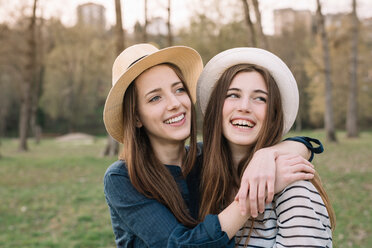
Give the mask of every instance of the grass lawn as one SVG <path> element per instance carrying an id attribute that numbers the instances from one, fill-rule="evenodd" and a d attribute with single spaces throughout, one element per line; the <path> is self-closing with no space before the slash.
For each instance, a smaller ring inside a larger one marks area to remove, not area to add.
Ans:
<path id="1" fill-rule="evenodd" d="M 30 139 L 30 152 L 22 153 L 17 152 L 17 141 L 12 139 L 3 139 L 0 149 L 0 199 L 0 247 L 115 247 L 108 210 L 104 199 L 102 181 L 105 170 L 117 158 L 101 158 L 99 155 L 105 144 L 105 139 L 99 137 L 92 143 L 88 144 L 80 142 L 57 142 L 52 139 L 44 139 L 40 145 L 35 145 Z M 324 134 L 320 131 L 298 132 L 290 135 L 307 135 L 322 140 L 326 151 L 321 155 L 317 155 L 313 162 L 321 176 L 336 212 L 337 224 L 334 234 L 334 247 L 372 247 L 372 211 L 370 206 L 372 202 L 372 132 L 362 132 L 359 139 L 345 139 L 345 133 L 338 133 L 339 143 L 333 144 L 325 142 Z"/>

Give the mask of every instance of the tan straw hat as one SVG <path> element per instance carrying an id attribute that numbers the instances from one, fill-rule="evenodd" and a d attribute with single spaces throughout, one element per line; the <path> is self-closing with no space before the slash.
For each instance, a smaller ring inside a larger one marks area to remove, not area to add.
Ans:
<path id="1" fill-rule="evenodd" d="M 204 116 L 211 93 L 213 90 L 216 83 L 225 70 L 237 64 L 254 64 L 266 68 L 275 80 L 280 91 L 283 111 L 284 115 L 284 134 L 288 132 L 295 121 L 299 105 L 299 94 L 296 81 L 293 75 L 285 63 L 278 57 L 272 53 L 262 49 L 247 47 L 242 47 L 240 48 L 234 48 L 222 52 L 213 57 L 206 65 L 198 81 L 197 88 L 197 99 L 201 110 Z"/>
<path id="2" fill-rule="evenodd" d="M 191 48 L 183 46 L 174 46 L 159 50 L 154 46 L 150 44 L 136 44 L 126 49 L 118 56 L 114 62 L 112 72 L 112 87 L 107 97 L 103 114 L 104 123 L 107 131 L 114 139 L 121 143 L 123 139 L 123 111 L 122 107 L 124 94 L 126 90 L 136 77 L 146 70 L 156 65 L 164 63 L 170 63 L 176 65 L 181 71 L 185 79 L 187 87 L 189 88 L 193 103 L 195 102 L 196 84 L 198 78 L 202 70 L 203 66 L 202 60 L 198 52 Z"/>

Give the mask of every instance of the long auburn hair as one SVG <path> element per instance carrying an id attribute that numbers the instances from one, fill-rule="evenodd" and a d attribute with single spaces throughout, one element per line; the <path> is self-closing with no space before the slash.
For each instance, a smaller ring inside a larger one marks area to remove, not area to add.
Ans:
<path id="1" fill-rule="evenodd" d="M 231 195 L 234 190 L 239 188 L 241 178 L 253 155 L 259 149 L 277 144 L 281 141 L 284 125 L 284 118 L 280 93 L 279 89 L 274 79 L 267 69 L 253 64 L 238 64 L 227 69 L 218 80 L 211 94 L 205 113 L 203 128 L 203 153 L 210 156 L 204 156 L 200 188 L 201 196 L 201 202 L 199 214 L 199 219 L 203 219 L 208 214 L 217 214 L 230 203 Z M 268 91 L 267 111 L 266 116 L 256 142 L 247 149 L 247 155 L 239 162 L 237 170 L 234 167 L 230 149 L 227 141 L 223 135 L 222 122 L 222 111 L 227 92 L 234 77 L 241 72 L 258 72 L 263 78 L 266 84 Z M 335 227 L 335 217 L 334 212 L 327 195 L 321 183 L 319 175 L 316 173 L 314 177 L 311 181 L 319 192 L 326 206 L 330 218 L 332 229 Z"/>
<path id="2" fill-rule="evenodd" d="M 165 205 L 174 215 L 179 222 L 188 227 L 192 227 L 197 224 L 196 220 L 192 218 L 184 201 L 175 180 L 169 171 L 160 161 L 155 154 L 150 142 L 149 138 L 144 127 L 136 128 L 137 96 L 134 80 L 128 87 L 124 96 L 123 105 L 124 133 L 123 134 L 123 149 L 118 159 L 125 160 L 128 170 L 130 179 L 133 186 L 141 193 L 147 197 L 154 199 Z M 191 106 L 191 126 L 189 144 L 189 150 L 183 159 L 182 170 L 184 177 L 190 172 L 195 162 L 197 153 L 196 136 L 196 115 L 194 106 Z M 171 68 L 181 80 L 188 95 L 191 99 L 190 93 L 185 82 L 184 76 L 178 67 L 169 63 L 163 63 Z"/>

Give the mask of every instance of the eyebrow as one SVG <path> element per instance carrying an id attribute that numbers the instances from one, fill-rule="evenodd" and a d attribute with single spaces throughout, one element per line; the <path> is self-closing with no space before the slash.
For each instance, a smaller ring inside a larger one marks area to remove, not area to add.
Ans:
<path id="1" fill-rule="evenodd" d="M 260 89 L 257 89 L 252 92 L 257 93 L 262 93 L 268 95 L 268 92 L 265 91 Z M 229 88 L 228 91 L 236 91 L 241 92 L 241 89 L 237 88 Z"/>
<path id="2" fill-rule="evenodd" d="M 154 89 L 145 94 L 145 96 L 147 96 L 152 93 L 154 93 L 162 90 L 160 89 L 162 88 L 158 88 Z M 179 84 L 183 84 L 182 83 L 181 81 L 177 81 L 177 82 L 172 83 L 171 87 L 173 88 L 174 87 Z"/>

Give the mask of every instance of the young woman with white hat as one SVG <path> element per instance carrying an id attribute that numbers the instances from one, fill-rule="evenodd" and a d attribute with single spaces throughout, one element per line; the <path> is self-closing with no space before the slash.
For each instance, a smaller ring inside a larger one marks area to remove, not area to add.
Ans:
<path id="1" fill-rule="evenodd" d="M 205 67 L 199 79 L 197 87 L 197 95 L 201 110 L 204 115 L 203 142 L 204 153 L 209 155 L 204 157 L 201 184 L 201 194 L 200 217 L 202 218 L 208 214 L 217 214 L 234 198 L 238 201 L 240 193 L 245 195 L 250 188 L 245 186 L 239 189 L 240 181 L 244 173 L 252 161 L 256 151 L 279 143 L 283 134 L 287 133 L 293 124 L 297 114 L 299 102 L 299 96 L 296 82 L 290 70 L 282 60 L 268 51 L 256 48 L 234 48 L 222 52 L 211 59 Z M 332 230 L 335 226 L 335 216 L 327 195 L 321 184 L 319 177 L 316 173 L 314 178 L 310 181 L 302 180 L 297 181 L 285 187 L 275 185 L 275 194 L 273 202 L 267 202 L 265 208 L 261 208 L 258 217 L 249 219 L 245 225 L 235 236 L 236 247 L 332 247 Z M 298 160 L 291 155 L 276 155 L 277 169 L 283 161 L 292 161 L 294 168 L 298 165 Z M 281 180 L 281 173 L 276 173 L 277 180 Z"/>
<path id="2" fill-rule="evenodd" d="M 202 61 L 199 54 L 193 49 L 182 46 L 170 47 L 160 50 L 149 44 L 138 44 L 125 49 L 116 59 L 113 66 L 113 84 L 106 101 L 104 111 L 104 123 L 109 134 L 124 146 L 119 160 L 107 169 L 104 179 L 104 188 L 106 200 L 109 207 L 117 247 L 179 247 L 191 245 L 198 247 L 229 247 L 234 246 L 233 236 L 247 220 L 249 215 L 241 215 L 238 201 L 233 201 L 219 214 L 206 216 L 201 223 L 197 221 L 199 206 L 199 178 L 202 154 L 196 143 L 196 118 L 193 103 L 195 99 L 197 80 L 202 70 Z M 307 169 L 299 178 L 312 177 L 313 169 Z M 189 147 L 185 150 L 185 142 L 189 137 Z M 286 172 L 290 176 L 301 170 Z M 294 179 L 282 180 L 286 184 Z"/>

